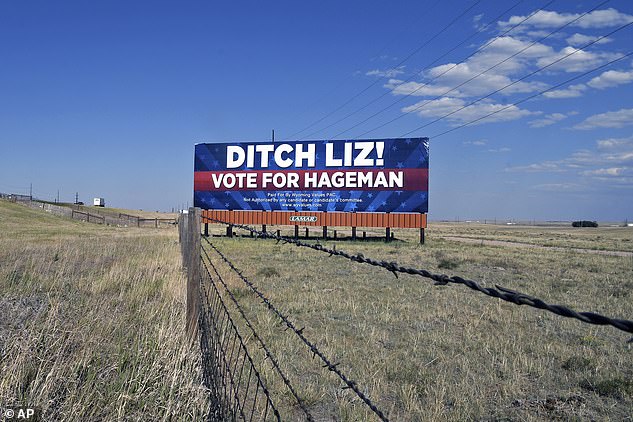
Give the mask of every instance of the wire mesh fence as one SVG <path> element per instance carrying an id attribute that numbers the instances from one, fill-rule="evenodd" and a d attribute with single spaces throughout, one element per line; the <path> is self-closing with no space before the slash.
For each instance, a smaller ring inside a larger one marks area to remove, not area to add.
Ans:
<path id="1" fill-rule="evenodd" d="M 187 214 L 181 214 L 178 225 L 181 250 L 187 273 L 187 330 L 193 339 L 200 342 L 202 357 L 202 380 L 209 393 L 208 420 L 274 421 L 282 420 L 261 373 L 261 365 L 257 364 L 240 329 L 226 303 L 227 298 L 233 299 L 235 305 L 239 306 L 216 270 L 214 276 L 208 267 L 213 263 L 201 259 L 200 236 L 200 214 L 193 209 Z M 248 321 L 246 320 L 261 348 L 265 349 L 270 360 L 276 362 Z M 241 316 L 247 319 L 242 311 Z M 307 420 L 313 420 L 308 416 Z"/>

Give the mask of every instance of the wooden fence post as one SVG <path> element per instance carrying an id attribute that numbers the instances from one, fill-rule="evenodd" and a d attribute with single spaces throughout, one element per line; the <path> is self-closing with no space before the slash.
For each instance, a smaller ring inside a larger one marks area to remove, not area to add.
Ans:
<path id="1" fill-rule="evenodd" d="M 188 241 L 188 245 L 187 280 L 186 330 L 188 337 L 193 341 L 197 338 L 198 320 L 200 309 L 200 299 L 199 301 L 200 287 L 201 243 L 201 210 L 198 208 L 190 208 L 188 216 L 188 232 L 186 237 Z"/>

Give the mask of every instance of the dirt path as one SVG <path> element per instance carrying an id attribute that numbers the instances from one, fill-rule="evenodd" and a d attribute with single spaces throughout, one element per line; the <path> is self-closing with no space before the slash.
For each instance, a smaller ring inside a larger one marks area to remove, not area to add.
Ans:
<path id="1" fill-rule="evenodd" d="M 633 257 L 633 252 L 626 251 L 604 250 L 598 250 L 581 248 L 565 247 L 549 246 L 537 245 L 526 243 L 510 241 L 493 240 L 489 240 L 465 237 L 453 236 L 440 236 L 440 238 L 447 240 L 475 244 L 480 244 L 494 246 L 504 246 L 522 248 L 528 248 L 561 251 L 568 251 L 580 253 L 591 254 L 626 257 Z"/>

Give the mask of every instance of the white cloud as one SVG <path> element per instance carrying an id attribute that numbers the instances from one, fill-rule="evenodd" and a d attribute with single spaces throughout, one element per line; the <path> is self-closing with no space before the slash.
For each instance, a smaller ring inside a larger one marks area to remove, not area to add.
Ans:
<path id="1" fill-rule="evenodd" d="M 391 89 L 394 95 L 428 96 L 437 96 L 442 95 L 451 89 L 452 87 L 441 85 L 429 85 L 424 83 L 410 82 L 405 82 L 395 79 L 390 79 L 387 84 L 384 85 L 385 88 Z M 458 92 L 455 96 L 459 96 Z"/>
<path id="2" fill-rule="evenodd" d="M 596 10 L 587 14 L 570 25 L 582 28 L 602 28 L 619 26 L 633 21 L 633 16 L 620 12 L 612 8 L 601 10 Z M 569 23 L 581 16 L 581 14 L 573 13 L 561 13 L 554 11 L 548 11 L 540 10 L 531 17 L 521 24 L 521 27 L 550 28 L 558 27 Z M 507 21 L 502 21 L 498 22 L 499 27 L 505 28 L 519 24 L 527 18 L 527 16 L 513 16 Z"/>
<path id="3" fill-rule="evenodd" d="M 486 97 L 487 99 L 447 117 L 447 122 L 461 123 L 476 119 L 503 108 L 514 99 L 513 95 L 535 93 L 551 87 L 559 75 L 566 73 L 587 71 L 623 55 L 596 46 L 586 50 L 576 48 L 598 39 L 590 31 L 583 29 L 613 27 L 633 20 L 633 16 L 611 9 L 592 12 L 581 18 L 580 14 L 539 11 L 529 19 L 518 35 L 497 36 L 483 41 L 485 46 L 463 62 L 439 64 L 422 72 L 417 80 L 404 82 L 398 75 L 402 73 L 401 68 L 391 72 L 379 69 L 371 70 L 368 75 L 388 77 L 388 82 L 383 86 L 396 96 L 412 96 L 429 99 L 402 109 L 406 113 L 414 112 L 424 118 L 442 116 L 456 110 L 474 98 Z M 583 96 L 589 89 L 620 85 L 633 80 L 633 72 L 605 72 L 588 83 L 580 83 L 543 93 L 543 97 L 549 99 L 577 98 Z M 492 116 L 485 122 L 514 120 L 524 116 L 539 114 L 514 106 Z M 530 33 L 544 31 L 549 34 L 552 28 L 577 19 L 572 25 L 576 30 L 548 36 L 547 41 L 533 42 Z M 562 120 L 566 117 L 553 113 L 528 123 L 532 127 L 545 127 Z M 516 23 L 524 18 L 515 16 L 506 22 L 498 22 L 501 27 Z M 547 65 L 547 70 L 531 77 L 531 72 Z M 605 44 L 611 40 L 602 39 L 595 44 Z M 476 26 L 480 21 L 479 16 L 473 19 Z M 570 45 L 565 44 L 565 38 Z"/>
<path id="4" fill-rule="evenodd" d="M 603 168 L 592 170 L 585 171 L 580 174 L 587 176 L 621 176 L 628 172 L 631 169 L 627 167 L 613 167 L 611 168 Z"/>
<path id="5" fill-rule="evenodd" d="M 533 128 L 538 128 L 547 126 L 551 125 L 568 117 L 568 114 L 558 113 L 552 113 L 545 116 L 541 119 L 531 120 L 533 121 L 528 122 L 528 125 Z"/>
<path id="6" fill-rule="evenodd" d="M 600 37 L 576 33 L 566 39 L 569 45 L 576 47 L 580 47 L 588 44 L 595 41 Z M 602 38 L 594 44 L 596 45 L 608 43 L 613 40 L 610 38 Z"/>
<path id="7" fill-rule="evenodd" d="M 547 98 L 559 99 L 566 98 L 574 98 L 582 96 L 582 93 L 588 88 L 583 84 L 577 84 L 575 85 L 571 85 L 566 88 L 558 90 L 553 90 L 545 92 L 543 96 Z"/>
<path id="8" fill-rule="evenodd" d="M 592 79 L 587 83 L 590 87 L 598 89 L 602 89 L 616 86 L 629 83 L 633 81 L 633 71 L 626 72 L 624 71 L 609 70 L 596 77 Z"/>
<path id="9" fill-rule="evenodd" d="M 536 59 L 553 56 L 557 53 L 550 47 L 540 43 L 530 46 L 530 42 L 506 36 L 495 38 L 483 49 L 463 63 L 448 63 L 436 66 L 425 72 L 423 76 L 426 81 L 418 82 L 405 82 L 395 79 L 390 80 L 385 86 L 393 91 L 393 95 L 433 96 L 470 97 L 486 95 L 492 92 L 511 85 L 499 93 L 506 95 L 536 92 L 547 87 L 545 83 L 536 81 L 528 82 L 516 82 L 512 76 L 523 72 Z M 508 58 L 523 49 L 527 49 L 514 57 Z"/>
<path id="10" fill-rule="evenodd" d="M 552 160 L 521 166 L 507 168 L 506 171 L 513 172 L 540 173 L 572 173 L 576 178 L 581 177 L 587 181 L 606 184 L 610 187 L 627 188 L 633 188 L 633 136 L 626 138 L 613 138 L 596 141 L 596 150 L 585 149 L 576 151 L 566 158 L 559 160 Z M 538 186 L 545 188 L 550 187 L 554 190 L 559 186 L 563 191 L 567 183 Z"/>
<path id="11" fill-rule="evenodd" d="M 603 113 L 594 115 L 587 118 L 582 122 L 574 126 L 573 128 L 583 130 L 597 128 L 620 128 L 626 126 L 633 125 L 633 109 L 621 109 L 621 110 Z"/>
<path id="12" fill-rule="evenodd" d="M 611 151 L 616 151 L 624 149 L 629 149 L 633 150 L 633 136 L 625 138 L 609 138 L 597 141 L 598 149 L 602 150 Z"/>
<path id="13" fill-rule="evenodd" d="M 568 46 L 557 52 L 550 55 L 539 58 L 536 63 L 539 67 L 549 66 L 547 70 L 557 70 L 567 72 L 581 72 L 586 71 L 623 56 L 619 53 L 603 52 L 592 52 Z"/>
<path id="14" fill-rule="evenodd" d="M 550 184 L 541 184 L 533 186 L 533 189 L 550 192 L 567 192 L 574 191 L 572 192 L 586 191 L 586 186 L 574 183 L 552 183 Z"/>
<path id="15" fill-rule="evenodd" d="M 485 116 L 496 111 L 508 108 L 476 123 L 487 123 L 499 121 L 506 121 L 515 120 L 525 116 L 537 114 L 528 110 L 522 109 L 514 105 L 509 106 L 488 101 L 482 101 L 467 107 L 459 111 L 455 111 L 468 104 L 463 100 L 458 98 L 444 97 L 439 99 L 427 101 L 422 101 L 416 104 L 403 108 L 402 111 L 406 113 L 414 112 L 421 116 L 426 118 L 433 117 L 442 117 L 450 113 L 455 112 L 455 113 L 447 117 L 448 121 L 459 124 L 469 122 Z"/>
<path id="16" fill-rule="evenodd" d="M 546 161 L 541 163 L 535 163 L 523 166 L 518 166 L 507 168 L 506 171 L 519 172 L 535 173 L 546 172 L 561 172 L 565 171 L 558 162 L 554 161 Z"/>
<path id="17" fill-rule="evenodd" d="M 404 66 L 399 66 L 401 67 L 382 70 L 380 69 L 376 69 L 366 72 L 366 76 L 372 76 L 385 77 L 392 78 L 405 72 L 403 70 Z"/>
<path id="18" fill-rule="evenodd" d="M 495 153 L 501 153 L 510 152 L 511 150 L 510 148 L 506 147 L 501 147 L 503 148 L 493 149 L 488 149 L 488 152 Z"/>
<path id="19" fill-rule="evenodd" d="M 464 145 L 466 145 L 483 146 L 487 144 L 487 140 L 483 139 L 480 140 L 466 141 L 463 142 Z"/>

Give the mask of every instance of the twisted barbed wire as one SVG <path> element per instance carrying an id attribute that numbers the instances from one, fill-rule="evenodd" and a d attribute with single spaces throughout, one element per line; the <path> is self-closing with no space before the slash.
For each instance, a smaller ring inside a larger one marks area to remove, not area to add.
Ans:
<path id="1" fill-rule="evenodd" d="M 242 271 L 237 268 L 222 252 L 205 237 L 205 241 L 254 293 L 258 296 L 268 309 L 284 322 L 288 329 L 295 333 L 305 345 L 309 348 L 313 355 L 313 359 L 317 355 L 324 364 L 323 367 L 336 374 L 346 385 L 345 389 L 350 389 L 379 417 L 381 421 L 388 422 L 387 418 L 384 414 L 359 388 L 356 382 L 348 378 L 338 367 L 339 363 L 334 363 L 326 357 L 324 353 L 317 348 L 316 344 L 307 339 L 303 333 L 304 327 L 299 330 L 291 320 L 285 314 L 278 310 L 264 294 L 249 280 L 244 276 Z"/>
<path id="2" fill-rule="evenodd" d="M 243 309 L 231 291 L 213 263 L 209 255 L 205 249 L 201 247 L 201 249 L 209 264 L 217 276 L 218 280 L 242 317 L 248 327 L 251 331 L 254 338 L 258 341 L 268 360 L 270 360 L 274 368 L 282 380 L 297 402 L 297 403 L 306 416 L 306 420 L 310 422 L 314 421 L 313 417 L 309 412 L 303 400 L 298 395 L 286 375 L 282 371 L 278 362 L 263 340 L 259 335 L 247 317 Z"/>
<path id="3" fill-rule="evenodd" d="M 396 262 L 391 262 L 367 258 L 361 253 L 351 254 L 341 250 L 331 249 L 317 243 L 307 243 L 299 240 L 261 231 L 245 225 L 226 222 L 208 217 L 204 217 L 208 220 L 246 230 L 263 238 L 275 239 L 279 242 L 294 244 L 299 247 L 305 247 L 327 253 L 331 256 L 339 256 L 358 263 L 362 263 L 386 269 L 397 278 L 399 273 L 404 273 L 412 275 L 416 275 L 433 280 L 435 285 L 460 284 L 491 297 L 499 298 L 507 302 L 545 310 L 560 316 L 571 318 L 587 323 L 597 325 L 608 325 L 629 333 L 633 333 L 633 321 L 624 319 L 611 318 L 594 312 L 579 312 L 562 305 L 550 304 L 538 298 L 494 284 L 495 288 L 481 286 L 478 282 L 457 276 L 450 276 L 443 274 L 436 274 L 424 269 L 419 269 L 401 266 Z"/>

